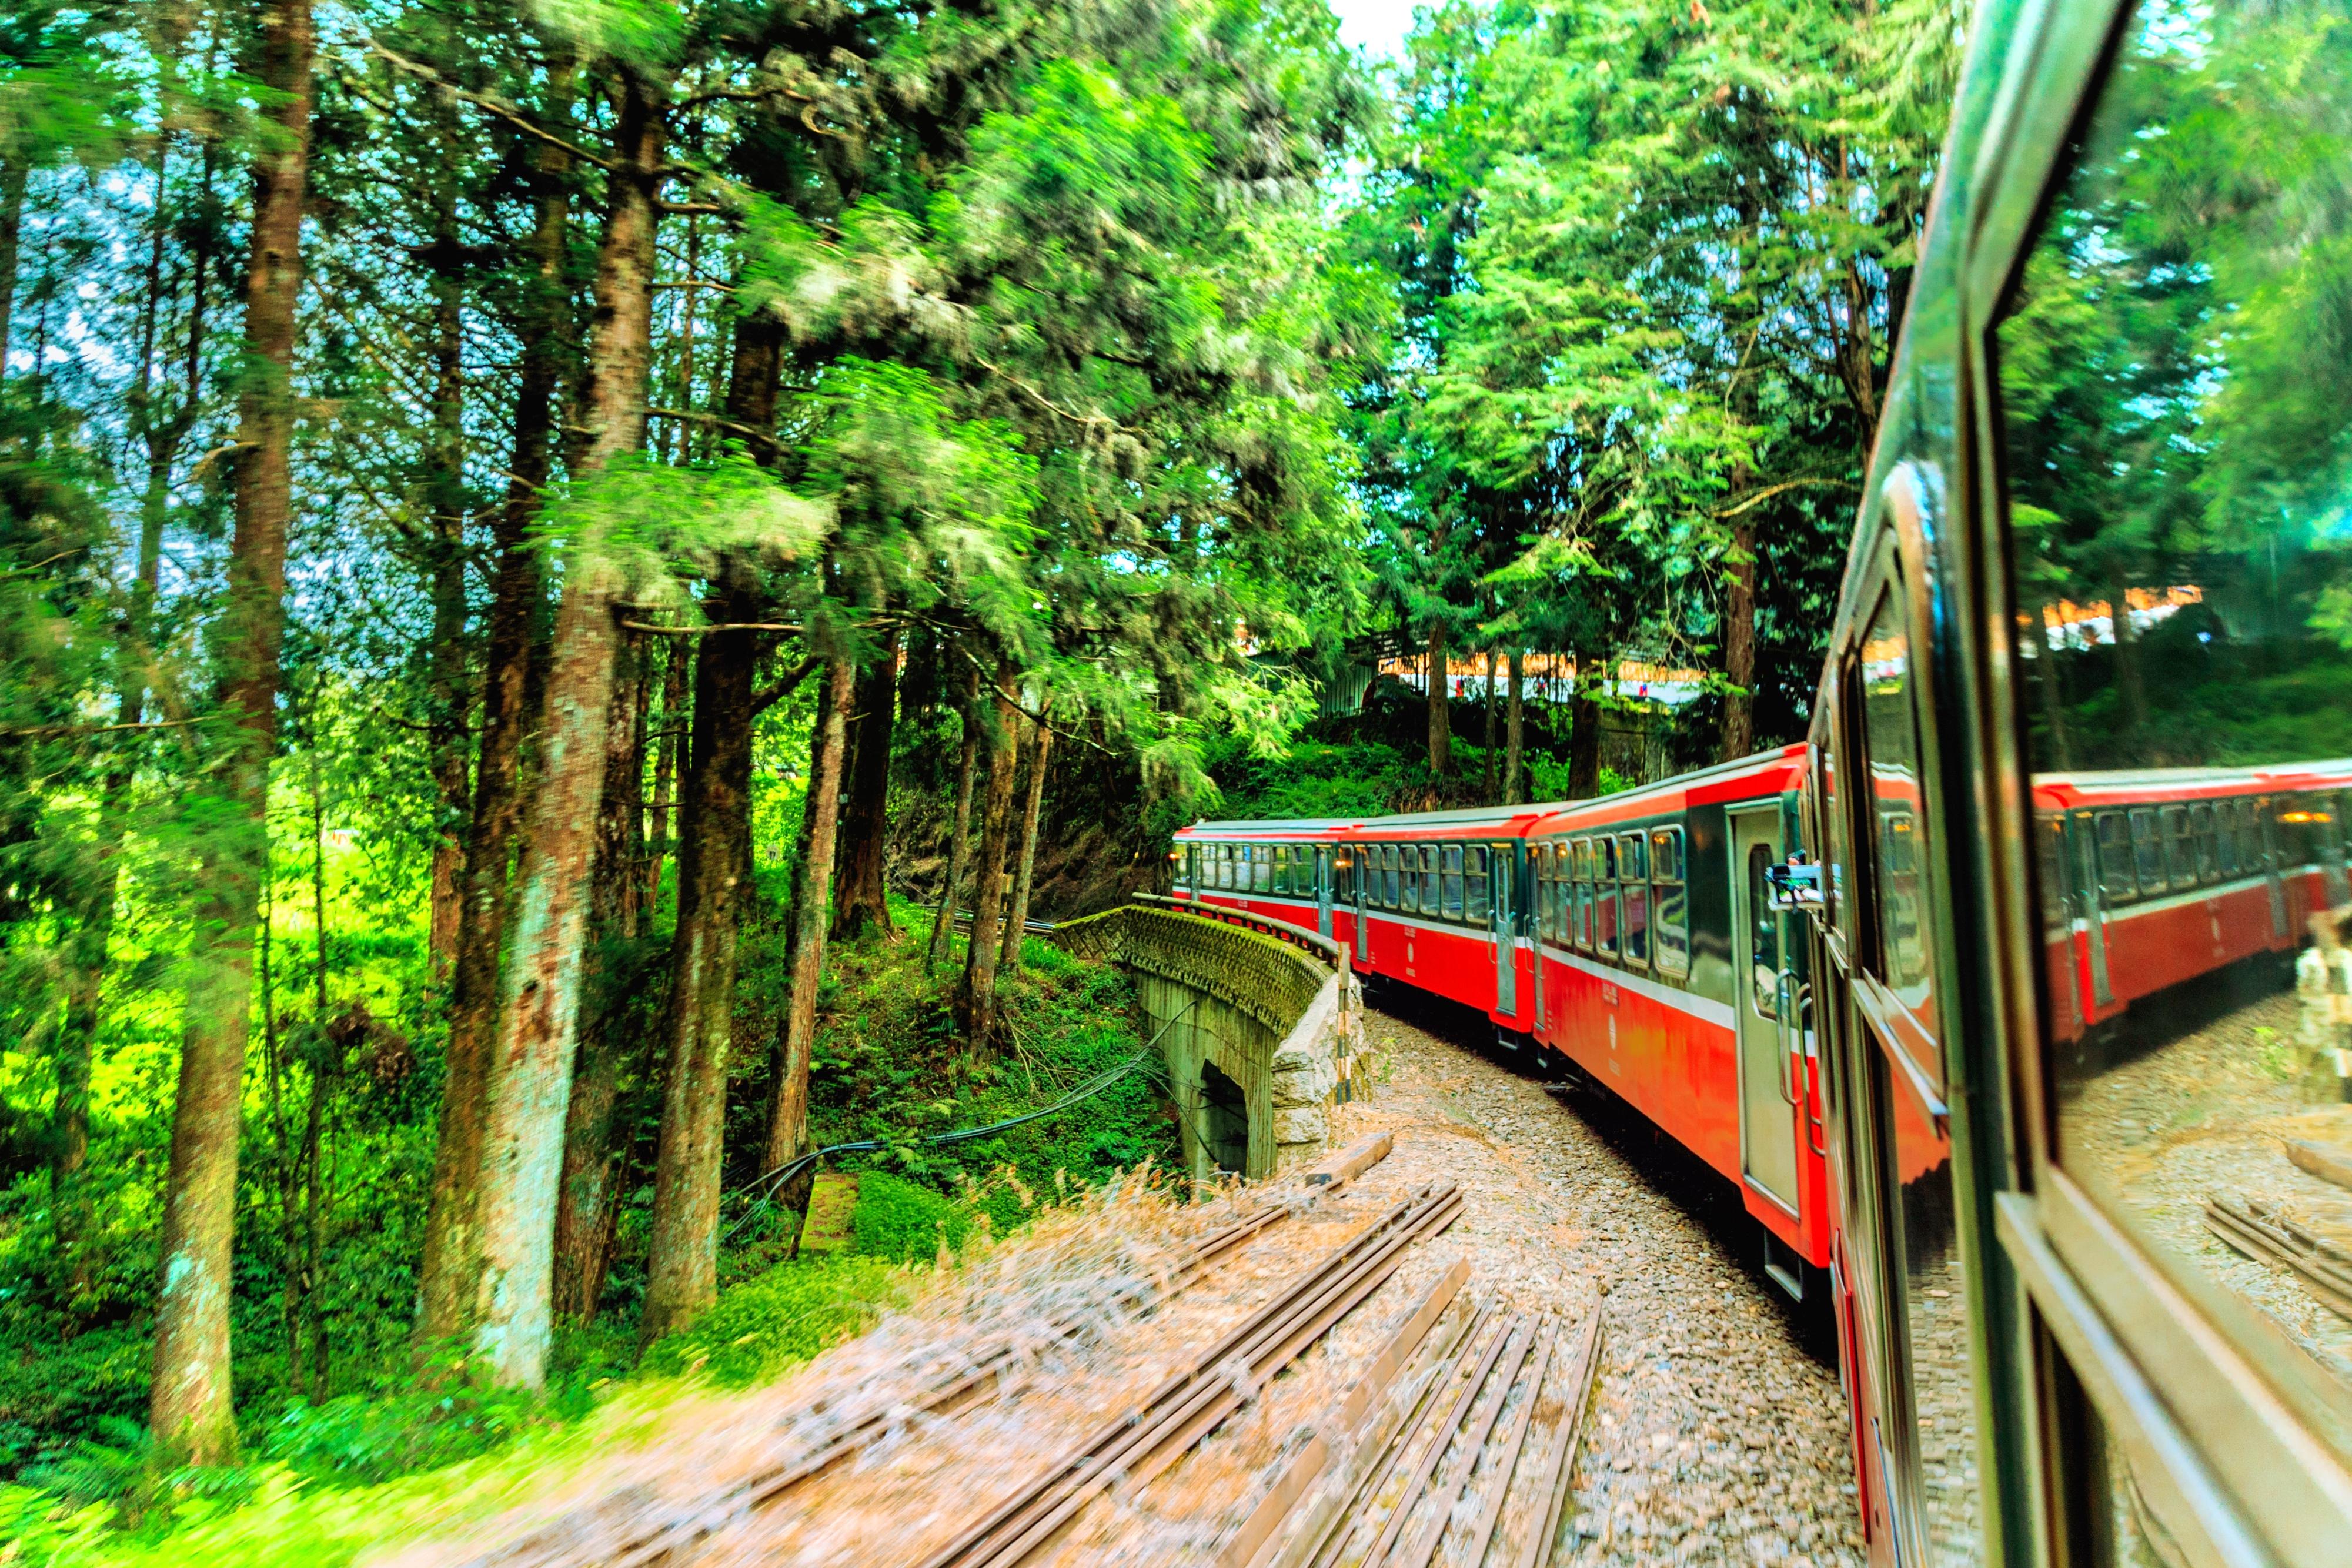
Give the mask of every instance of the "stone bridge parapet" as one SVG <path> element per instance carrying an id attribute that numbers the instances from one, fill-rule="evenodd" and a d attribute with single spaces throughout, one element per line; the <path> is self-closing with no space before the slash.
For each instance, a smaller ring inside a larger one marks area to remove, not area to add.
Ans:
<path id="1" fill-rule="evenodd" d="M 1119 908 L 1055 926 L 1051 939 L 1073 954 L 1115 964 L 1136 978 L 1148 1036 L 1158 1038 L 1179 1117 L 1185 1159 L 1198 1177 L 1226 1171 L 1258 1178 L 1314 1161 L 1329 1143 L 1331 1107 L 1361 1095 L 1362 1003 L 1344 949 L 1304 928 L 1212 906 L 1189 907 L 1183 901 L 1140 897 Z"/>

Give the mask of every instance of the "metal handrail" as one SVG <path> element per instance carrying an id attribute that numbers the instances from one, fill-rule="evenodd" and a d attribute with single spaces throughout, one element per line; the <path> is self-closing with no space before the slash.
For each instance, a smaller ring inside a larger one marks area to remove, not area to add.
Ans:
<path id="1" fill-rule="evenodd" d="M 1179 898 L 1138 893 L 1129 896 L 1129 902 L 1208 918 L 1248 928 L 1311 951 L 1343 976 L 1351 974 L 1349 950 L 1335 940 L 1295 924 L 1191 898 Z"/>

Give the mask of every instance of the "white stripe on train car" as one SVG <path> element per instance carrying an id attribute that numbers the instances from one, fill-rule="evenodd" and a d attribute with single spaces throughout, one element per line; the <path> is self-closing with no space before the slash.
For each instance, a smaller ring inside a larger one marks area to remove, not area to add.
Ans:
<path id="1" fill-rule="evenodd" d="M 1604 965 L 1547 943 L 1542 950 L 1545 956 L 1584 973 L 1628 989 L 1674 1009 L 1727 1030 L 1736 1026 L 1736 1012 L 1730 1004 L 1653 981 L 1626 970 Z"/>

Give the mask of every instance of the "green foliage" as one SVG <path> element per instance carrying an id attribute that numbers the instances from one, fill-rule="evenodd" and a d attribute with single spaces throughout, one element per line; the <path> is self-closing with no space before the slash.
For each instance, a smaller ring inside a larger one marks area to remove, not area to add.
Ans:
<path id="1" fill-rule="evenodd" d="M 812 1258 L 782 1264 L 727 1290 L 689 1332 L 660 1340 L 646 1352 L 643 1371 L 653 1377 L 698 1374 L 722 1386 L 738 1387 L 772 1379 L 866 1327 L 898 1297 L 899 1278 L 887 1260 L 855 1256 L 844 1258 Z"/>

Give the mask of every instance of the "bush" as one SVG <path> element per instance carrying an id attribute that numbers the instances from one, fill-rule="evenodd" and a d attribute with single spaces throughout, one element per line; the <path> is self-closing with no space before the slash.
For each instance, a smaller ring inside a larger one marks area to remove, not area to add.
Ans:
<path id="1" fill-rule="evenodd" d="M 770 1381 L 868 1326 L 900 1293 L 898 1271 L 877 1257 L 853 1257 L 788 1261 L 721 1293 L 716 1304 L 688 1332 L 665 1338 L 648 1349 L 640 1371 L 654 1377 L 698 1372 L 725 1387 Z"/>
<path id="2" fill-rule="evenodd" d="M 943 1239 L 950 1251 L 961 1248 L 973 1219 L 971 1207 L 884 1170 L 861 1172 L 853 1220 L 853 1253 L 898 1264 L 931 1261 Z"/>

